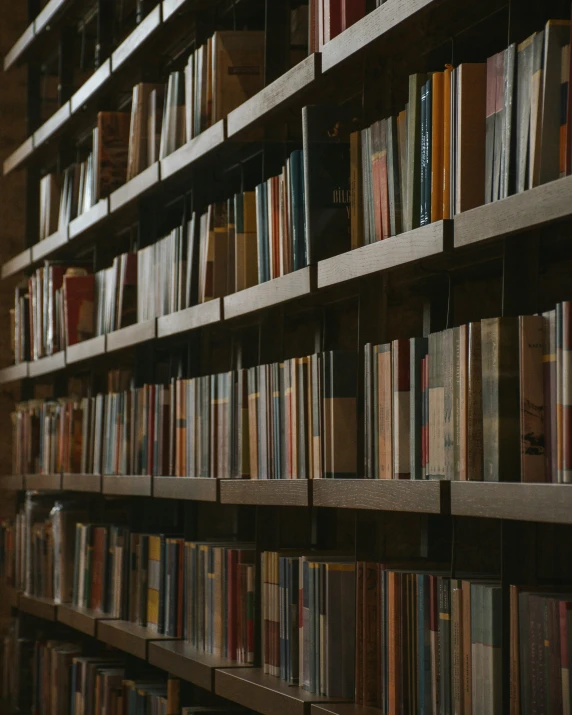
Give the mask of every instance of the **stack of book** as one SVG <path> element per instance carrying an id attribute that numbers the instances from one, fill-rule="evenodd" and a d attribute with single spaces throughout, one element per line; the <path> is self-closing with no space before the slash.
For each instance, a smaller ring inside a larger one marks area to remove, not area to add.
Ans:
<path id="1" fill-rule="evenodd" d="M 355 563 L 347 557 L 320 554 L 303 556 L 277 552 L 262 552 L 262 645 L 264 672 L 277 676 L 293 684 L 298 684 L 313 693 L 345 699 L 353 699 L 355 683 L 355 628 L 356 594 Z"/>

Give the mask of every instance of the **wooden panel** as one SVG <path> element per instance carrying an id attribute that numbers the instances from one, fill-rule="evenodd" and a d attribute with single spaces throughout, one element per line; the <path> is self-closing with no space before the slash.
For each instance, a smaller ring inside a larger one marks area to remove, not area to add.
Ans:
<path id="1" fill-rule="evenodd" d="M 385 4 L 369 14 L 332 40 L 324 45 L 322 56 L 322 69 L 324 73 L 356 54 L 364 50 L 377 41 L 382 39 L 384 34 L 388 32 L 404 21 L 412 18 L 415 14 L 433 4 L 437 4 L 438 0 L 388 0 Z"/>
<path id="2" fill-rule="evenodd" d="M 31 23 L 8 52 L 4 58 L 3 67 L 4 71 L 6 71 L 14 65 L 22 56 L 25 51 L 30 45 L 34 38 L 35 34 L 35 30 L 34 23 Z"/>
<path id="3" fill-rule="evenodd" d="M 16 168 L 30 156 L 34 148 L 34 137 L 30 136 L 3 162 L 3 174 L 6 175 Z"/>
<path id="4" fill-rule="evenodd" d="M 181 333 L 221 321 L 222 311 L 222 299 L 215 299 L 202 304 L 158 318 L 157 323 L 157 337 L 162 338 Z"/>
<path id="5" fill-rule="evenodd" d="M 192 648 L 190 644 L 183 641 L 173 641 L 169 642 L 153 642 L 149 644 L 149 662 L 177 677 L 192 683 L 208 691 L 214 691 L 214 679 L 215 669 L 220 668 L 246 667 L 240 666 L 228 659 L 207 654 Z"/>
<path id="6" fill-rule="evenodd" d="M 338 704 L 322 705 L 311 705 L 311 715 L 382 715 L 382 710 L 374 707 L 364 706 L 360 706 L 354 703 L 336 703 Z"/>
<path id="7" fill-rule="evenodd" d="M 450 249 L 452 244 L 452 221 L 439 221 L 403 234 L 361 247 L 318 263 L 318 289 L 389 269 L 438 254 Z"/>
<path id="8" fill-rule="evenodd" d="M 54 18 L 58 12 L 62 11 L 64 7 L 70 0 L 50 0 L 43 8 L 37 16 L 34 22 L 35 34 L 38 35 Z"/>
<path id="9" fill-rule="evenodd" d="M 5 384 L 28 378 L 29 362 L 24 362 L 0 370 L 0 384 Z"/>
<path id="10" fill-rule="evenodd" d="M 448 513 L 449 482 L 441 481 L 391 480 L 375 479 L 317 479 L 312 482 L 313 506 L 394 511 L 432 513 Z"/>
<path id="11" fill-rule="evenodd" d="M 451 513 L 456 515 L 544 522 L 572 524 L 572 487 L 568 484 L 551 484 L 472 482 L 451 482 Z"/>
<path id="12" fill-rule="evenodd" d="M 223 312 L 225 320 L 240 316 L 308 295 L 314 290 L 316 273 L 315 266 L 305 268 L 227 296 L 223 300 L 224 308 Z"/>
<path id="13" fill-rule="evenodd" d="M 62 486 L 62 474 L 52 474 L 48 475 L 42 474 L 30 474 L 24 476 L 24 482 L 26 490 L 49 491 L 60 491 Z"/>
<path id="14" fill-rule="evenodd" d="M 161 6 L 159 3 L 136 28 L 119 46 L 112 54 L 111 58 L 112 70 L 114 72 L 144 43 L 159 26 L 161 22 Z"/>
<path id="15" fill-rule="evenodd" d="M 260 668 L 237 668 L 215 671 L 215 693 L 221 696 L 264 715 L 304 715 L 311 703 L 329 703 L 337 700 L 311 693 L 301 688 L 290 685 L 279 678 L 264 674 Z"/>
<path id="16" fill-rule="evenodd" d="M 165 636 L 162 636 L 151 630 L 127 621 L 115 620 L 100 620 L 97 624 L 97 635 L 98 639 L 118 649 L 131 654 L 143 660 L 147 658 L 147 646 L 149 642 L 155 640 L 165 641 L 176 640 Z"/>
<path id="17" fill-rule="evenodd" d="M 143 195 L 159 182 L 160 178 L 159 161 L 155 163 L 112 193 L 110 197 L 110 212 L 116 211 L 126 206 Z"/>
<path id="18" fill-rule="evenodd" d="M 65 351 L 62 350 L 51 356 L 45 357 L 38 360 L 30 361 L 28 364 L 28 373 L 31 378 L 40 376 L 63 369 L 65 366 Z"/>
<path id="19" fill-rule="evenodd" d="M 1 278 L 5 279 L 29 267 L 32 261 L 32 254 L 31 249 L 26 249 L 13 258 L 8 261 L 2 266 L 1 273 Z"/>
<path id="20" fill-rule="evenodd" d="M 5 475 L 0 477 L 0 491 L 16 491 L 20 490 L 24 488 L 24 477 L 21 475 Z"/>
<path id="21" fill-rule="evenodd" d="M 64 474 L 63 477 L 62 486 L 63 490 L 72 491 L 94 493 L 100 493 L 102 490 L 102 478 L 100 475 L 90 474 Z"/>
<path id="22" fill-rule="evenodd" d="M 496 238 L 539 227 L 551 222 L 572 216 L 572 203 L 570 199 L 572 192 L 572 176 L 568 176 L 496 202 L 485 205 L 457 215 L 454 220 L 455 234 L 454 238 L 455 248 Z"/>
<path id="23" fill-rule="evenodd" d="M 198 159 L 222 144 L 225 140 L 225 120 L 221 120 L 181 147 L 161 161 L 161 175 L 163 180 L 167 179 L 188 168 Z"/>
<path id="24" fill-rule="evenodd" d="M 175 13 L 186 4 L 188 0 L 163 0 L 162 6 L 162 10 L 163 22 L 166 22 Z"/>
<path id="25" fill-rule="evenodd" d="M 32 258 L 33 262 L 38 262 L 44 259 L 49 255 L 59 249 L 67 243 L 68 239 L 68 232 L 67 227 L 59 231 L 54 233 L 49 236 L 32 247 Z"/>
<path id="26" fill-rule="evenodd" d="M 85 213 L 72 220 L 69 225 L 69 239 L 71 240 L 90 229 L 106 217 L 109 212 L 109 200 L 107 199 L 102 199 Z"/>
<path id="27" fill-rule="evenodd" d="M 228 504 L 244 504 L 290 506 L 307 506 L 309 502 L 309 480 L 295 479 L 274 480 L 238 479 L 220 480 L 220 502 Z"/>
<path id="28" fill-rule="evenodd" d="M 73 364 L 105 354 L 106 349 L 106 336 L 102 335 L 84 341 L 71 346 L 66 349 L 66 364 Z"/>
<path id="29" fill-rule="evenodd" d="M 159 476 L 153 478 L 153 496 L 163 498 L 216 502 L 218 495 L 218 480 L 206 478 L 174 477 Z"/>
<path id="30" fill-rule="evenodd" d="M 135 496 L 151 496 L 152 492 L 152 479 L 150 476 L 132 475 L 128 476 L 103 476 L 102 489 L 103 494 L 112 495 Z"/>
<path id="31" fill-rule="evenodd" d="M 52 621 L 56 621 L 56 605 L 53 600 L 21 594 L 19 600 L 19 609 L 24 612 L 46 620 Z"/>
<path id="32" fill-rule="evenodd" d="M 101 612 L 77 607 L 70 604 L 59 604 L 57 607 L 57 620 L 62 623 L 71 627 L 89 636 L 95 637 L 97 630 L 97 621 L 104 619 L 111 620 L 109 615 Z"/>
<path id="33" fill-rule="evenodd" d="M 88 100 L 92 99 L 94 94 L 107 82 L 111 75 L 111 60 L 107 59 L 75 93 L 71 98 L 71 112 L 72 114 L 84 107 Z"/>
<path id="34" fill-rule="evenodd" d="M 129 347 L 154 339 L 156 336 L 156 328 L 157 322 L 155 318 L 151 320 L 134 324 L 107 334 L 106 349 L 108 353 Z"/>
<path id="35" fill-rule="evenodd" d="M 38 147 L 60 129 L 69 118 L 71 114 L 70 102 L 68 101 L 57 110 L 34 134 L 34 148 Z"/>
<path id="36" fill-rule="evenodd" d="M 315 53 L 305 59 L 230 113 L 227 118 L 227 134 L 229 138 L 239 133 L 255 121 L 267 118 L 274 111 L 295 99 L 300 92 L 308 89 L 320 73 L 320 61 L 321 57 L 319 53 Z"/>

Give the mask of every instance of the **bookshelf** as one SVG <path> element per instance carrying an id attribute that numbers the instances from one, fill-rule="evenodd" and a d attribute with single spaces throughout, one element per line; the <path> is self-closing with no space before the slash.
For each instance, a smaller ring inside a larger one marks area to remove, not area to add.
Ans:
<path id="1" fill-rule="evenodd" d="M 570 583 L 569 553 L 572 501 L 565 437 L 556 438 L 557 458 L 550 466 L 560 483 L 512 482 L 520 469 L 499 470 L 501 482 L 457 478 L 474 435 L 465 414 L 462 428 L 444 414 L 469 409 L 469 357 L 443 357 L 448 348 L 426 348 L 426 355 L 442 357 L 443 375 L 427 376 L 425 417 L 408 415 L 410 428 L 398 421 L 400 349 L 413 338 L 426 338 L 484 320 L 551 311 L 570 299 L 571 175 L 544 182 L 523 191 L 441 217 L 420 226 L 406 226 L 404 195 L 401 232 L 394 202 L 382 209 L 374 231 L 396 233 L 350 250 L 334 250 L 336 222 L 323 229 L 314 216 L 304 264 L 295 270 L 284 247 L 294 235 L 295 200 L 312 201 L 311 189 L 296 194 L 291 157 L 304 146 L 303 181 L 311 177 L 308 105 L 328 104 L 351 116 L 360 141 L 383 117 L 387 168 L 390 120 L 407 102 L 414 71 L 440 72 L 445 64 L 483 63 L 542 28 L 550 18 L 569 18 L 569 7 L 556 0 L 518 12 L 501 0 L 385 0 L 318 50 L 289 46 L 289 13 L 300 8 L 299 0 L 216 0 L 210 10 L 196 0 L 132 3 L 140 9 L 112 32 L 98 27 L 85 41 L 98 60 L 79 67 L 77 31 L 90 13 L 82 0 L 50 0 L 41 8 L 31 1 L 27 28 L 4 54 L 4 71 L 28 63 L 28 102 L 25 141 L 12 143 L 3 163 L 4 183 L 15 182 L 26 172 L 26 240 L 0 254 L 3 286 L 21 284 L 51 262 L 98 273 L 180 229 L 180 253 L 172 265 L 183 266 L 183 245 L 193 259 L 189 305 L 145 319 L 125 318 L 120 298 L 113 296 L 114 329 L 57 348 L 0 369 L 0 381 L 12 403 L 42 403 L 30 421 L 42 436 L 42 461 L 53 460 L 54 471 L 0 476 L 0 491 L 12 493 L 21 516 L 33 491 L 36 504 L 81 504 L 84 523 L 121 526 L 133 533 L 174 534 L 185 543 L 250 545 L 257 564 L 268 551 L 299 560 L 325 551 L 341 571 L 347 566 L 363 568 L 384 564 L 376 588 L 403 571 L 403 593 L 419 600 L 430 579 L 447 579 L 448 597 L 468 584 L 484 589 L 495 613 L 495 642 L 501 664 L 492 676 L 499 699 L 490 712 L 522 712 L 514 703 L 514 619 L 519 619 L 517 588 Z M 217 33 L 241 28 L 266 33 L 260 88 L 229 111 L 183 141 L 99 198 L 38 242 L 40 178 L 88 161 L 100 112 L 135 114 L 132 87 L 167 82 L 176 72 L 185 77 L 188 56 Z M 11 613 L 33 639 L 42 627 L 130 656 L 129 661 L 181 679 L 210 695 L 265 715 L 383 715 L 386 707 L 358 704 L 357 684 L 352 697 L 327 697 L 275 673 L 264 629 L 265 593 L 273 587 L 257 567 L 252 585 L 253 647 L 249 664 L 199 649 L 185 640 L 99 610 L 24 594 L 13 586 L 0 588 Z M 191 239 L 240 233 L 234 220 L 238 199 L 263 185 L 271 198 L 254 205 L 259 212 L 278 210 L 269 279 L 239 289 L 236 275 L 224 274 L 225 287 L 209 301 L 197 297 L 215 260 L 237 267 L 237 243 L 211 260 L 187 248 Z M 423 461 L 423 478 L 409 478 L 416 467 L 395 448 L 395 430 L 423 428 L 440 416 L 457 431 L 445 438 L 443 465 Z M 332 406 L 324 355 L 341 352 L 359 355 L 343 403 Z M 38 64 L 58 57 L 58 99 L 45 113 Z M 109 460 L 89 473 L 87 440 L 99 418 L 95 443 Z M 198 400 L 199 389 L 208 397 L 209 421 L 189 438 L 191 418 L 203 419 Z M 568 355 L 554 359 L 558 386 L 558 405 L 563 405 Z M 364 144 L 349 179 L 366 191 Z M 399 694 L 414 712 L 421 686 L 412 679 Z M 442 413 L 431 415 L 430 390 L 442 378 Z M 152 263 L 143 287 L 151 292 L 161 265 Z M 58 322 L 67 317 L 63 289 L 57 300 Z M 378 374 L 365 358 L 365 345 L 374 347 Z M 381 347 L 390 344 L 391 362 L 381 369 Z M 115 2 L 98 1 L 96 15 L 111 11 Z M 281 173 L 280 193 L 272 198 L 270 181 Z M 352 467 L 336 470 L 329 462 L 345 461 L 351 451 Z M 39 454 L 31 454 L 30 471 L 41 471 Z M 394 478 L 362 478 L 388 468 Z M 345 201 L 351 220 L 364 208 Z M 114 290 L 134 288 L 121 274 Z M 252 385 L 237 382 L 257 368 Z M 318 404 L 318 429 L 313 433 L 313 404 Z M 354 601 L 347 620 L 362 616 Z M 216 380 L 231 374 L 231 391 Z M 570 330 L 564 317 L 553 335 Z M 467 403 L 458 405 L 462 379 Z M 61 467 L 66 453 L 76 468 Z M 394 371 L 388 388 L 383 370 Z M 81 458 L 69 445 L 82 443 Z M 451 645 L 451 659 L 464 657 Z M 462 441 L 464 454 L 450 449 Z M 320 478 L 333 472 L 345 478 Z"/>

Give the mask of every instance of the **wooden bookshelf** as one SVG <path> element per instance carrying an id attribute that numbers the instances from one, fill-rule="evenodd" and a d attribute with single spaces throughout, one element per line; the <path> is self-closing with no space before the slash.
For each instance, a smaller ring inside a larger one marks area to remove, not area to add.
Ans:
<path id="1" fill-rule="evenodd" d="M 23 56 L 34 40 L 35 32 L 34 23 L 32 22 L 25 30 L 8 52 L 4 58 L 3 67 L 4 71 L 8 70 L 18 62 L 22 60 Z"/>
<path id="2" fill-rule="evenodd" d="M 157 338 L 165 338 L 219 322 L 222 318 L 222 299 L 219 298 L 161 317 L 157 319 Z"/>
<path id="3" fill-rule="evenodd" d="M 98 93 L 111 77 L 111 58 L 108 58 L 92 75 L 71 97 L 71 112 L 72 114 L 84 108 L 87 103 L 93 100 L 93 96 Z"/>
<path id="4" fill-rule="evenodd" d="M 57 18 L 58 14 L 62 14 L 66 6 L 70 4 L 68 0 L 49 0 L 39 13 L 34 21 L 34 27 L 36 36 L 40 34 L 43 30 L 49 30 L 48 25 L 51 25 Z"/>
<path id="5" fill-rule="evenodd" d="M 18 167 L 30 157 L 34 149 L 34 137 L 30 136 L 10 155 L 6 159 L 3 164 L 3 174 L 6 175 Z"/>
<path id="6" fill-rule="evenodd" d="M 28 614 L 45 620 L 52 621 L 56 621 L 57 605 L 52 599 L 30 596 L 24 594 L 20 594 L 18 605 L 20 610 Z"/>
<path id="7" fill-rule="evenodd" d="M 41 146 L 46 141 L 54 137 L 61 132 L 65 124 L 71 115 L 71 108 L 69 100 L 59 108 L 34 134 L 34 150 Z"/>
<path id="8" fill-rule="evenodd" d="M 28 268 L 32 262 L 32 253 L 31 249 L 26 249 L 3 265 L 1 271 L 1 278 L 5 279 L 14 275 Z"/>
<path id="9" fill-rule="evenodd" d="M 104 476 L 102 482 L 102 493 L 108 495 L 133 496 L 151 496 L 152 492 L 152 477 L 136 475 L 134 476 Z"/>
<path id="10" fill-rule="evenodd" d="M 316 479 L 311 481 L 312 491 L 312 502 L 314 506 L 359 509 L 445 514 L 449 512 L 449 481 L 428 481 L 381 479 L 359 479 L 353 480 L 339 479 Z"/>
<path id="11" fill-rule="evenodd" d="M 24 485 L 26 490 L 47 491 L 61 491 L 62 487 L 62 474 L 29 474 L 24 476 Z"/>
<path id="12" fill-rule="evenodd" d="M 102 489 L 102 478 L 100 475 L 90 474 L 69 474 L 64 473 L 62 480 L 62 490 L 71 491 L 93 493 L 101 493 Z"/>
<path id="13" fill-rule="evenodd" d="M 23 475 L 4 475 L 0 477 L 0 490 L 9 491 L 16 491 L 24 489 L 24 479 Z"/>
<path id="14" fill-rule="evenodd" d="M 30 361 L 28 364 L 28 376 L 32 378 L 41 376 L 61 370 L 65 367 L 65 351 L 63 350 L 50 356 Z"/>
<path id="15" fill-rule="evenodd" d="M 69 241 L 84 235 L 99 225 L 109 214 L 109 199 L 102 199 L 87 211 L 71 221 L 69 225 Z"/>
<path id="16" fill-rule="evenodd" d="M 99 611 L 77 607 L 68 603 L 57 605 L 57 621 L 77 630 L 91 637 L 96 637 L 98 621 L 105 619 L 110 621 L 110 616 Z"/>
<path id="17" fill-rule="evenodd" d="M 180 174 L 185 172 L 196 162 L 201 158 L 222 145 L 225 141 L 226 133 L 226 125 L 225 120 L 221 120 L 199 134 L 198 136 L 187 142 L 168 156 L 160 161 L 161 169 L 161 176 L 163 180 L 167 180 Z"/>
<path id="18" fill-rule="evenodd" d="M 203 478 L 177 477 L 157 476 L 153 478 L 152 492 L 154 497 L 171 499 L 190 500 L 208 502 L 218 502 L 219 480 L 215 479 Z"/>
<path id="19" fill-rule="evenodd" d="M 116 620 L 99 620 L 97 623 L 97 638 L 105 643 L 109 645 L 143 660 L 147 659 L 149 644 L 154 641 L 164 641 L 177 640 L 159 634 L 151 629 L 137 625 L 128 621 Z"/>
<path id="20" fill-rule="evenodd" d="M 160 180 L 160 163 L 156 162 L 119 188 L 112 193 L 109 200 L 110 208 L 111 213 L 119 211 L 141 197 L 158 184 Z"/>
<path id="21" fill-rule="evenodd" d="M 107 335 L 106 352 L 112 352 L 134 346 L 153 339 L 156 337 L 157 321 L 154 319 L 147 321 L 133 324 L 120 329 L 108 334 Z"/>
<path id="22" fill-rule="evenodd" d="M 96 337 L 86 340 L 66 348 L 66 364 L 68 365 L 80 362 L 103 355 L 106 351 L 106 335 Z"/>
<path id="23" fill-rule="evenodd" d="M 132 58 L 135 53 L 140 50 L 153 33 L 157 30 L 162 21 L 161 3 L 159 3 L 141 22 L 135 29 L 119 46 L 112 54 L 111 59 L 111 65 L 114 72 L 118 70 L 119 67 Z"/>
<path id="24" fill-rule="evenodd" d="M 264 674 L 260 668 L 237 668 L 216 670 L 215 675 L 215 693 L 241 705 L 264 715 L 307 715 L 310 705 L 314 703 L 327 703 L 336 701 L 326 697 L 310 693 L 302 688 L 290 685 L 276 677 Z"/>
<path id="25" fill-rule="evenodd" d="M 215 673 L 217 669 L 224 668 L 243 667 L 228 659 L 214 656 L 194 649 L 190 644 L 183 641 L 176 641 L 158 642 L 154 641 L 149 644 L 148 655 L 149 663 L 210 692 L 214 692 L 215 684 Z"/>
<path id="26" fill-rule="evenodd" d="M 220 501 L 224 504 L 233 504 L 279 506 L 309 506 L 309 495 L 310 481 L 301 479 L 270 480 L 256 479 L 225 479 L 220 481 Z"/>
<path id="27" fill-rule="evenodd" d="M 29 376 L 29 362 L 23 362 L 12 366 L 4 368 L 0 370 L 0 384 L 6 384 L 25 379 Z"/>
<path id="28" fill-rule="evenodd" d="M 32 248 L 32 259 L 34 263 L 38 263 L 48 256 L 50 256 L 63 247 L 68 242 L 68 233 L 67 228 L 53 234 L 36 244 Z"/>

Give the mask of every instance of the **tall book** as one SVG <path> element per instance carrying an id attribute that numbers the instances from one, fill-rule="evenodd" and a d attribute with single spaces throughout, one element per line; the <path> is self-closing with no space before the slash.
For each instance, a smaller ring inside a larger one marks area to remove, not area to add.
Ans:
<path id="1" fill-rule="evenodd" d="M 520 348 L 520 421 L 521 459 L 521 481 L 526 482 L 545 482 L 544 425 L 544 387 L 543 362 L 545 334 L 545 319 L 541 316 L 520 316 L 519 321 Z"/>

